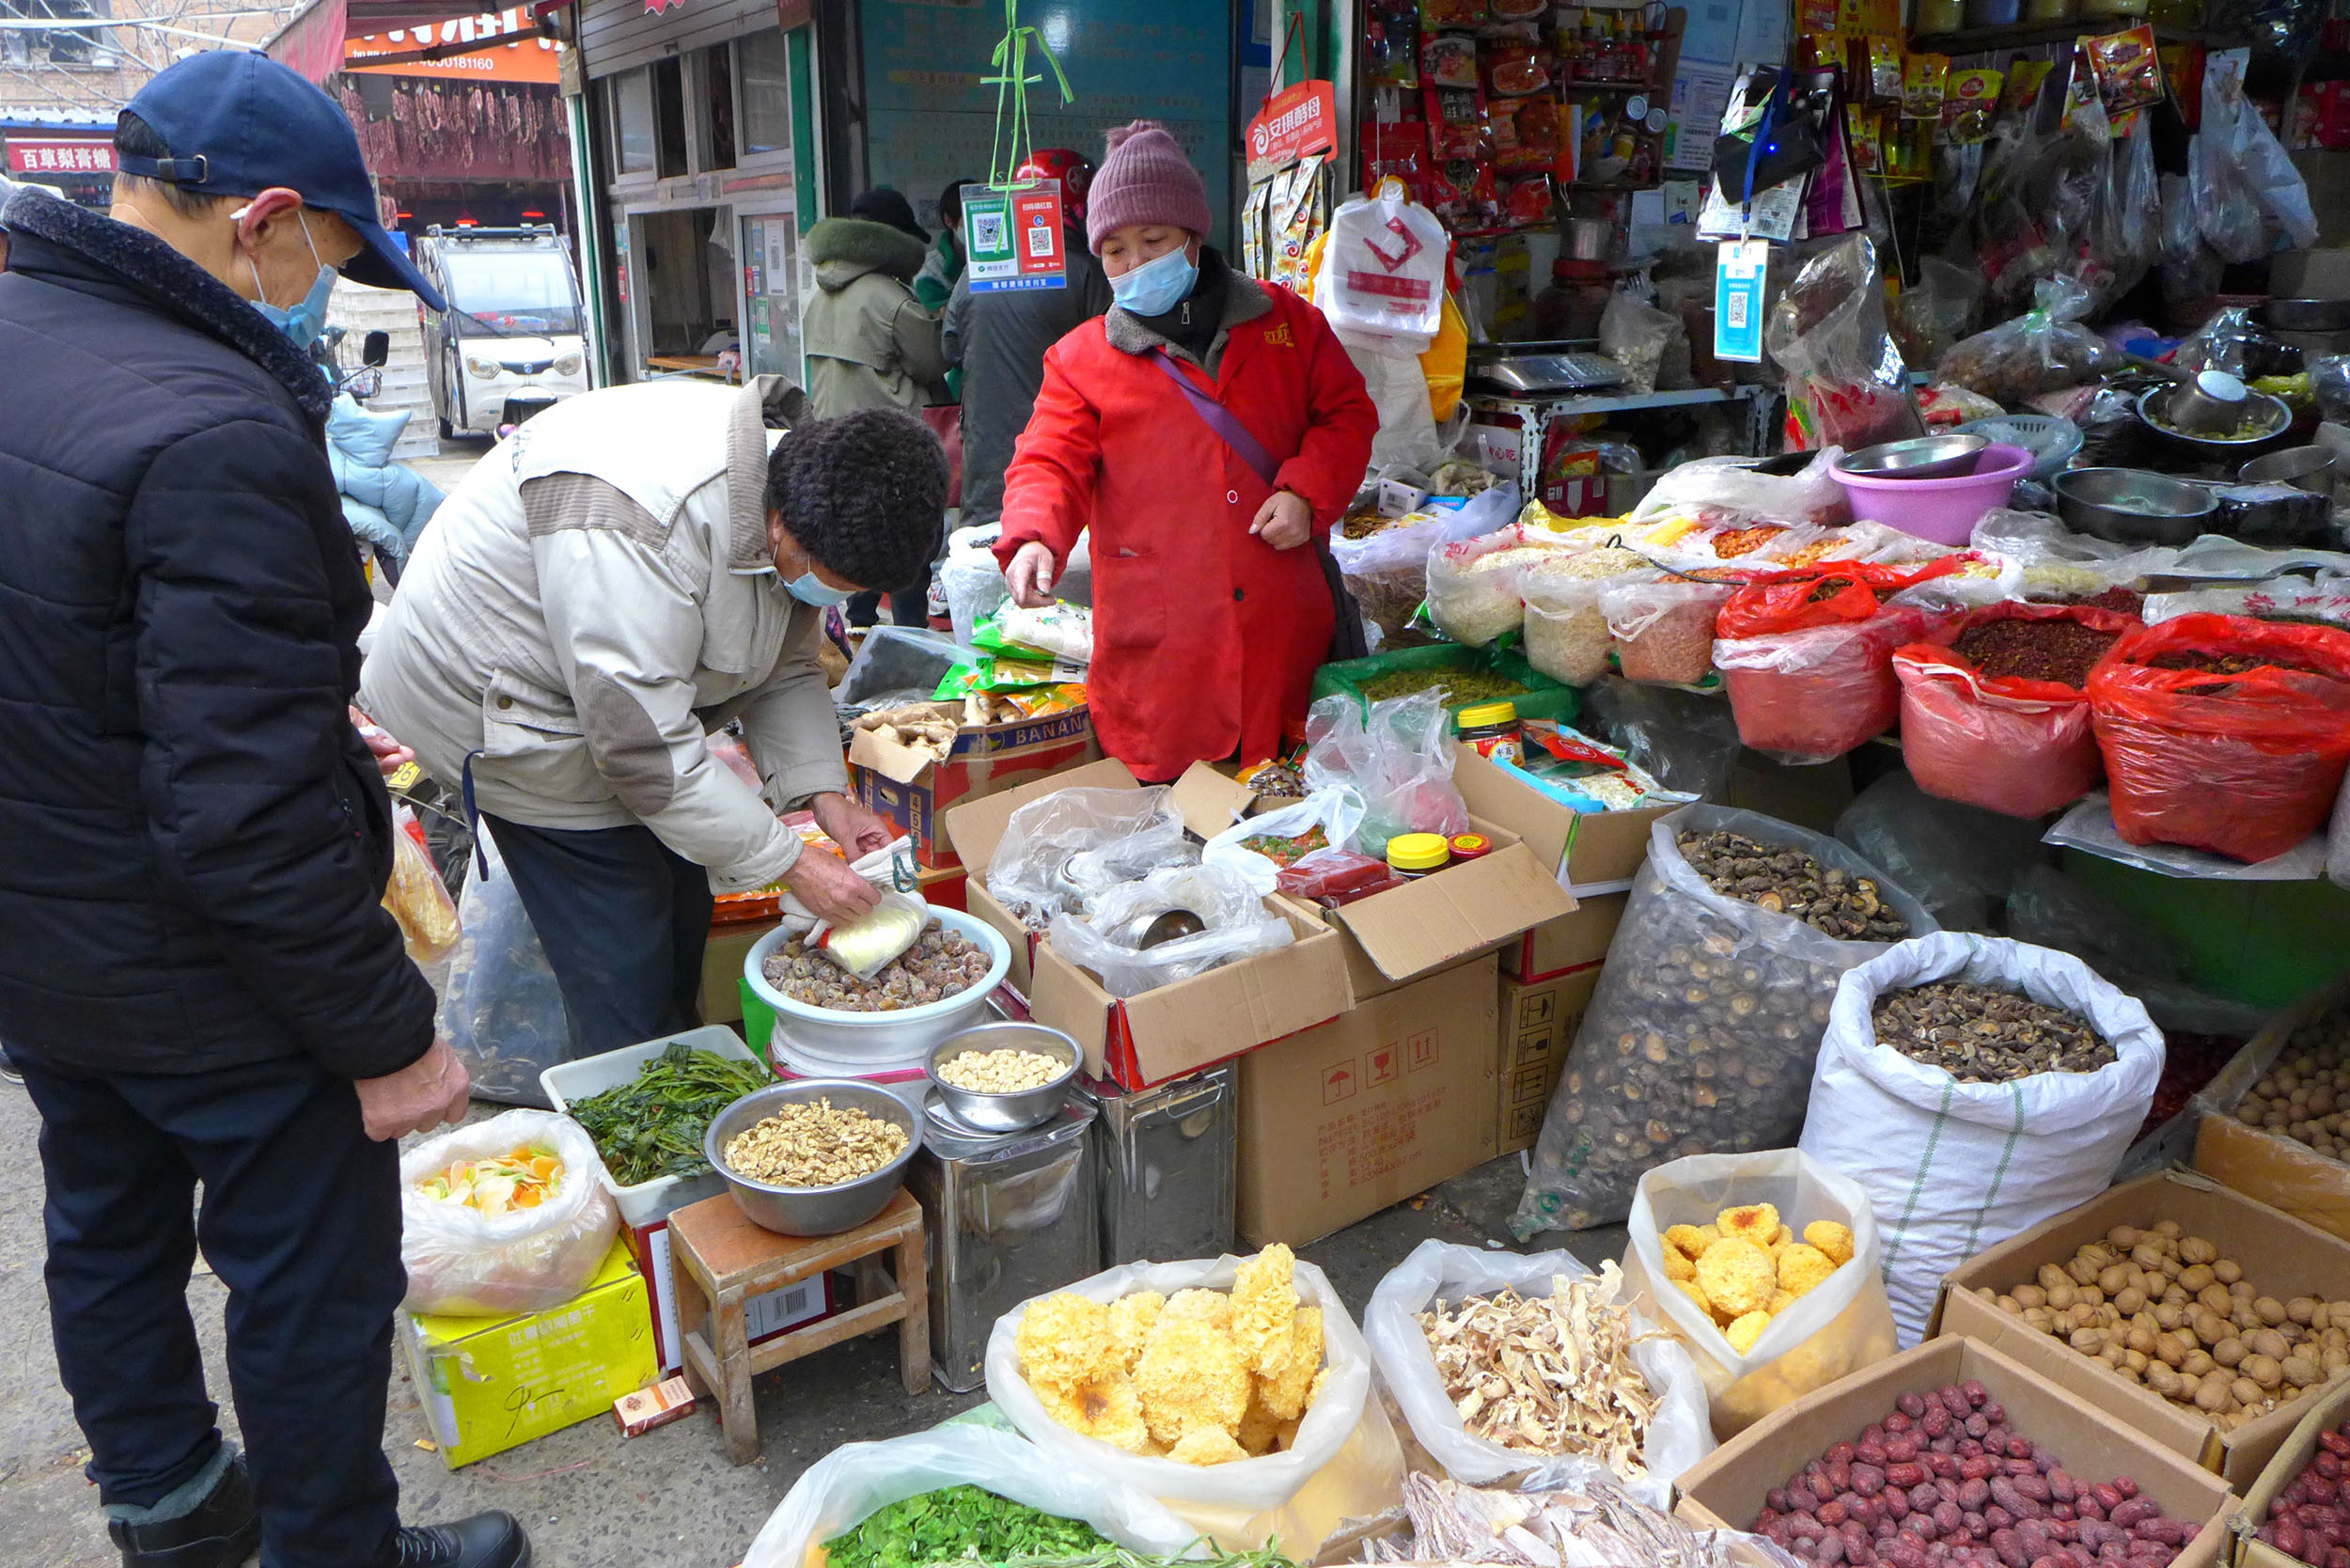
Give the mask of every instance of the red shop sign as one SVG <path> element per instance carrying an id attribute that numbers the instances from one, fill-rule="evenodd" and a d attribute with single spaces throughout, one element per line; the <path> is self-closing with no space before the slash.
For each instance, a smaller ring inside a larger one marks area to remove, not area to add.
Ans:
<path id="1" fill-rule="evenodd" d="M 1306 80 L 1291 86 L 1271 96 L 1246 128 L 1248 178 L 1253 183 L 1309 154 L 1329 152 L 1336 145 L 1337 119 L 1334 85 L 1328 80 Z"/>
<path id="2" fill-rule="evenodd" d="M 114 149 L 110 140 L 27 139 L 11 136 L 8 141 L 8 167 L 11 173 L 31 174 L 85 173 L 94 175 L 110 175 L 115 171 Z"/>

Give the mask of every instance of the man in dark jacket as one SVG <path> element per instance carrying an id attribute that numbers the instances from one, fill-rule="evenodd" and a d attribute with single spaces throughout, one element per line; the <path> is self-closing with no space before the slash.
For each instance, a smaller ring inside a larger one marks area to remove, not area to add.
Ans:
<path id="1" fill-rule="evenodd" d="M 963 380 L 961 524 L 965 526 L 995 523 L 1001 512 L 1006 472 L 1042 383 L 1044 353 L 1078 324 L 1106 312 L 1113 299 L 1098 260 L 1085 242 L 1084 196 L 1092 173 L 1091 165 L 1073 149 L 1040 149 L 1015 172 L 1015 179 L 1048 178 L 1062 181 L 1067 286 L 1057 290 L 970 293 L 968 269 L 957 281 L 945 316 L 946 359 L 961 367 Z"/>
<path id="2" fill-rule="evenodd" d="M 521 1568 L 528 1543 L 506 1514 L 403 1530 L 383 1443 L 392 1319 L 403 1294 L 397 1137 L 463 1115 L 467 1075 L 433 1029 L 433 998 L 380 902 L 392 861 L 388 800 L 369 750 L 348 718 L 369 599 L 321 441 L 330 390 L 306 355 L 337 273 L 439 302 L 381 227 L 356 135 L 331 98 L 263 55 L 224 52 L 194 55 L 156 76 L 120 117 L 113 216 L 21 195 L 6 210 L 12 248 L 0 293 L 0 1030 L 41 1117 L 51 1330 L 115 1544 L 132 1568 L 210 1568 L 241 1562 L 258 1541 L 273 1568 Z M 199 1237 L 209 1267 L 228 1287 L 227 1367 L 247 1451 L 220 1436 L 184 1294 Z"/>

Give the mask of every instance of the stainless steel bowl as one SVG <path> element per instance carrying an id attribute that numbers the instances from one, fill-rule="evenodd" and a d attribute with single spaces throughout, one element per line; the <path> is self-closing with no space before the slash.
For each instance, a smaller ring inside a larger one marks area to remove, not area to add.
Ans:
<path id="1" fill-rule="evenodd" d="M 1981 455 L 1991 444 L 1987 435 L 1952 433 L 1895 441 L 1864 447 L 1842 459 L 1844 471 L 1876 478 L 1928 478 L 1954 477 L 1972 473 Z"/>
<path id="2" fill-rule="evenodd" d="M 827 1236 L 850 1231 L 877 1216 L 902 1184 L 907 1168 L 922 1143 L 922 1117 L 906 1103 L 877 1085 L 855 1079 L 800 1079 L 758 1090 L 734 1102 L 711 1121 L 705 1136 L 705 1153 L 745 1216 L 762 1229 L 791 1236 Z M 905 1150 L 881 1169 L 851 1182 L 824 1187 L 785 1187 L 738 1175 L 723 1159 L 725 1147 L 731 1139 L 787 1105 L 827 1099 L 837 1107 L 856 1109 L 874 1119 L 892 1122 L 909 1135 Z"/>
<path id="3" fill-rule="evenodd" d="M 2350 330 L 2350 299 L 2271 299 L 2258 306 L 2255 313 L 2262 325 L 2279 331 L 2326 333 Z"/>
<path id="4" fill-rule="evenodd" d="M 2184 545 L 2207 530 L 2219 503 L 2209 488 L 2145 471 L 2112 466 L 2066 470 L 2053 478 L 2060 517 L 2070 529 L 2126 544 Z"/>
<path id="5" fill-rule="evenodd" d="M 2186 450 L 2209 457 L 2254 447 L 2281 435 L 2292 423 L 2292 412 L 2280 399 L 2262 393 L 2247 392 L 2245 416 L 2259 420 L 2256 433 L 2240 436 L 2194 434 L 2172 420 L 2165 400 L 2183 389 L 2162 384 L 2141 392 L 2136 406 L 2140 422 L 2161 438 Z"/>
<path id="6" fill-rule="evenodd" d="M 1083 1053 L 1073 1039 L 1064 1033 L 1030 1022 L 1002 1021 L 969 1027 L 942 1041 L 929 1052 L 924 1068 L 951 1118 L 977 1132 L 1010 1134 L 1040 1125 L 1060 1113 L 1083 1064 Z M 992 1051 L 1014 1048 L 1052 1056 L 1065 1062 L 1065 1070 L 1050 1083 L 1036 1089 L 1010 1093 L 977 1091 L 959 1087 L 941 1077 L 940 1067 L 965 1051 Z"/>
<path id="7" fill-rule="evenodd" d="M 2334 451 L 2322 447 L 2308 446 L 2273 452 L 2244 463 L 2237 475 L 2240 483 L 2283 483 L 2304 491 L 2319 494 L 2331 494 L 2341 472 Z"/>

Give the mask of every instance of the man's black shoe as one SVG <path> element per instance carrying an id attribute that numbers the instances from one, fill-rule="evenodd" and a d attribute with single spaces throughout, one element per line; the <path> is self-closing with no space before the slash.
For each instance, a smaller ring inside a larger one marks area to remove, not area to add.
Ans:
<path id="1" fill-rule="evenodd" d="M 233 1456 L 207 1498 L 190 1513 L 170 1520 L 140 1524 L 110 1520 L 108 1532 L 118 1549 L 126 1568 L 236 1568 L 256 1549 L 261 1530 L 243 1454 Z"/>
<path id="2" fill-rule="evenodd" d="M 517 1519 L 503 1511 L 490 1511 L 446 1525 L 404 1527 L 398 1532 L 396 1562 L 399 1568 L 527 1568 L 531 1557 L 528 1540 Z"/>

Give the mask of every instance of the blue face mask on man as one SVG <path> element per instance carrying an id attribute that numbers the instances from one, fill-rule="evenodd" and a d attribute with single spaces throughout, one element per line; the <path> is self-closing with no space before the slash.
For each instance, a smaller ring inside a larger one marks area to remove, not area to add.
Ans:
<path id="1" fill-rule="evenodd" d="M 1198 278 L 1198 264 L 1187 256 L 1187 245 L 1180 245 L 1110 280 L 1115 302 L 1131 314 L 1152 318 L 1166 313 L 1189 297 Z"/>
<path id="2" fill-rule="evenodd" d="M 248 257 L 247 267 L 253 271 L 256 290 L 264 295 L 252 306 L 263 318 L 278 327 L 296 347 L 306 352 L 321 338 L 326 324 L 327 305 L 338 274 L 336 269 L 324 263 L 318 254 L 306 220 L 297 212 L 296 216 L 319 271 L 306 296 L 289 308 L 268 303 L 258 271 Z M 241 220 L 250 209 L 246 208 L 231 214 L 233 220 Z"/>
<path id="3" fill-rule="evenodd" d="M 784 585 L 788 593 L 799 602 L 820 608 L 839 605 L 854 596 L 856 590 L 852 588 L 836 588 L 822 582 L 811 569 Z"/>

